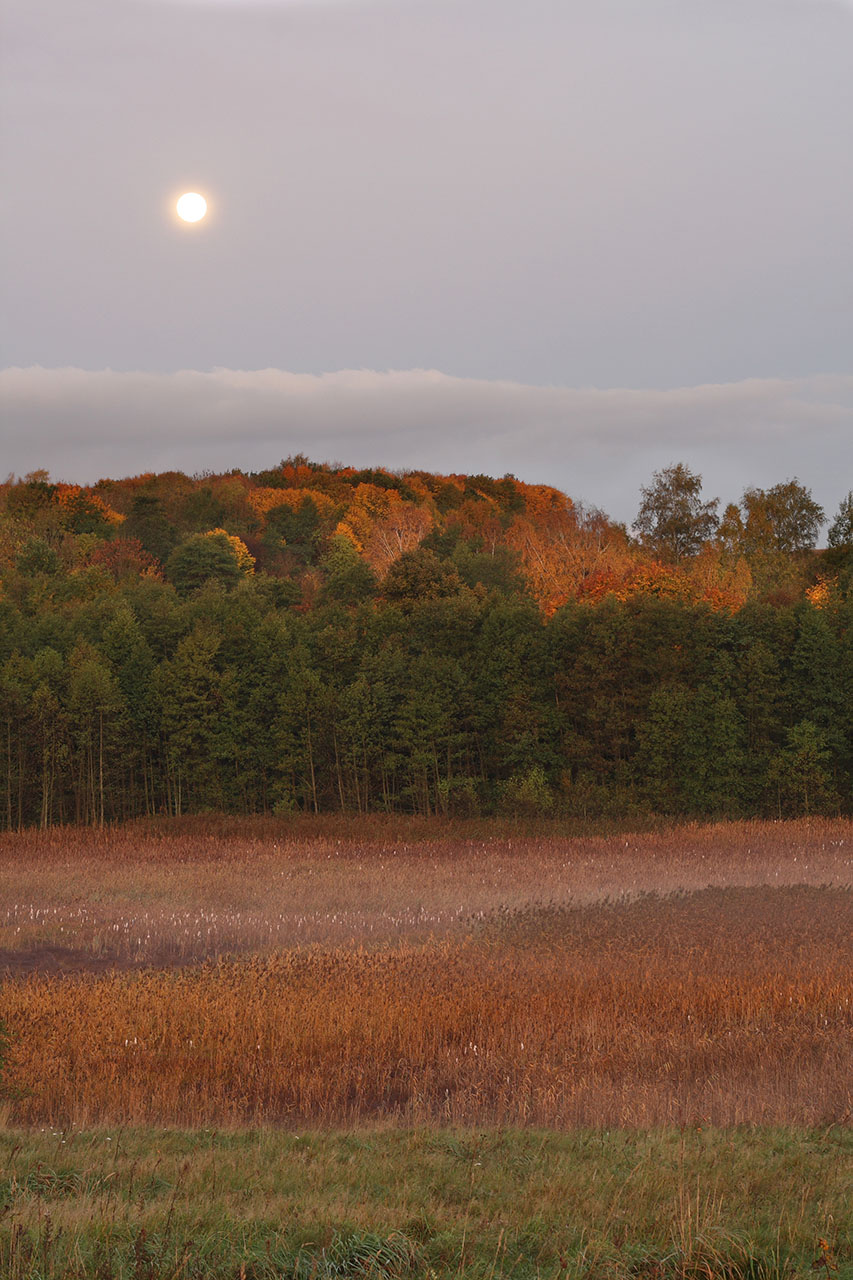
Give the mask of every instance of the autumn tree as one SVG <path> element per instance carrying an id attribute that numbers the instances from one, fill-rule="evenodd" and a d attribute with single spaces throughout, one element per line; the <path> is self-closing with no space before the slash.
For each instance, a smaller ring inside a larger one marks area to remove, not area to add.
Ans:
<path id="1" fill-rule="evenodd" d="M 139 539 L 122 537 L 100 542 L 91 555 L 91 563 L 104 567 L 117 582 L 137 579 L 144 576 L 157 578 L 161 576 L 158 561 L 144 549 Z"/>
<path id="2" fill-rule="evenodd" d="M 11 484 L 6 495 L 6 509 L 14 517 L 41 532 L 53 511 L 57 485 L 50 483 L 48 470 L 38 470 L 27 474 L 23 481 L 17 481 Z"/>
<path id="3" fill-rule="evenodd" d="M 747 488 L 738 505 L 730 504 L 726 509 L 719 533 L 731 549 L 747 556 L 764 553 L 779 553 L 790 557 L 814 547 L 825 516 L 823 509 L 813 499 L 810 491 L 795 478 L 767 489 Z"/>
<path id="4" fill-rule="evenodd" d="M 376 520 L 366 540 L 364 549 L 367 560 L 379 575 L 383 574 L 399 556 L 416 548 L 430 529 L 432 522 L 429 512 L 424 508 L 397 500 L 390 502 L 387 514 Z"/>
<path id="5" fill-rule="evenodd" d="M 657 556 L 676 564 L 698 552 L 706 541 L 713 536 L 718 524 L 717 507 L 720 499 L 703 502 L 701 496 L 702 478 L 682 463 L 673 464 L 654 474 L 652 484 L 641 488 L 642 501 L 633 527 L 645 547 Z"/>

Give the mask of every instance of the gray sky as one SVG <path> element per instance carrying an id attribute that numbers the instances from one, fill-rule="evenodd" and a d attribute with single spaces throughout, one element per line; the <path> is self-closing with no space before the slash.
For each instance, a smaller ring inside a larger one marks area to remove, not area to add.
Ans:
<path id="1" fill-rule="evenodd" d="M 0 468 L 19 472 L 45 465 L 58 477 L 82 480 L 170 465 L 190 469 L 269 466 L 291 450 L 351 462 L 495 472 L 552 482 L 629 520 L 653 468 L 684 459 L 725 499 L 796 474 L 832 512 L 853 481 L 853 4 L 835 0 L 82 0 L 5 0 L 4 169 L 9 178 L 3 233 L 6 306 L 2 338 L 3 386 Z M 210 199 L 209 218 L 191 228 L 172 214 L 176 195 L 196 188 Z"/>

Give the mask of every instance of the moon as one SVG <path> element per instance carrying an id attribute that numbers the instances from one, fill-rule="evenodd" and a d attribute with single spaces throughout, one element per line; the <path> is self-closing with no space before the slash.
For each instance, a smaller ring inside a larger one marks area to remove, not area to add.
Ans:
<path id="1" fill-rule="evenodd" d="M 176 204 L 177 213 L 182 220 L 193 223 L 202 219 L 207 211 L 207 200 L 197 192 L 189 192 L 181 195 Z"/>

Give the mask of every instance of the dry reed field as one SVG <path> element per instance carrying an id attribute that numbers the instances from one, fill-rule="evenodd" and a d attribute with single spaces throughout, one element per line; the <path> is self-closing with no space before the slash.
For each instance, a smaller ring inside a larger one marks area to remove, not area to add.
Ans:
<path id="1" fill-rule="evenodd" d="M 192 818 L 103 830 L 71 828 L 0 834 L 0 970 L 108 968 L 113 965 L 170 965 L 226 955 L 268 953 L 312 944 L 362 946 L 463 936 L 487 913 L 549 903 L 569 906 L 715 887 L 853 884 L 853 823 L 843 820 L 731 823 L 666 828 L 648 833 L 568 836 L 555 829 L 507 832 L 506 824 L 365 818 L 302 820 Z"/>
<path id="2" fill-rule="evenodd" d="M 202 824 L 88 835 L 64 832 L 9 838 L 2 845 L 5 978 L 0 1013 L 15 1037 L 7 1072 L 15 1120 L 26 1124 L 335 1125 L 382 1121 L 575 1127 L 762 1123 L 815 1125 L 850 1121 L 853 1032 L 853 901 L 849 821 L 683 828 L 637 836 L 575 837 L 439 833 L 429 840 L 378 827 L 364 834 L 243 824 L 207 832 Z"/>

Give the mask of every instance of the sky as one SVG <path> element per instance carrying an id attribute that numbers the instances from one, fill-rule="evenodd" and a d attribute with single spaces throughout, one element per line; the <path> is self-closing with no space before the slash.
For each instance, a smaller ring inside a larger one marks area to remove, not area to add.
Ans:
<path id="1" fill-rule="evenodd" d="M 0 471 L 20 474 L 41 467 L 74 482 L 160 469 L 262 469 L 293 452 L 344 463 L 505 474 L 555 485 L 629 523 L 653 471 L 679 460 L 703 474 L 707 495 L 735 501 L 746 487 L 798 477 L 831 514 L 853 484 L 853 5 L 846 0 L 74 0 L 5 0 L 3 26 L 4 305 L 0 341 Z M 177 220 L 173 203 L 184 190 L 200 190 L 209 200 L 208 218 L 192 227 Z"/>

